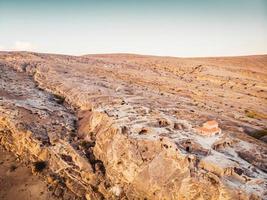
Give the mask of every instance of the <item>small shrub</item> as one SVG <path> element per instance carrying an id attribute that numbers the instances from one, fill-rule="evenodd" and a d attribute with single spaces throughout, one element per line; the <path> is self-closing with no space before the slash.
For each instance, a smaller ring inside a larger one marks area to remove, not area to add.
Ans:
<path id="1" fill-rule="evenodd" d="M 267 135 L 267 129 L 255 130 L 256 129 L 246 128 L 244 130 L 245 133 L 257 139 L 259 139 Z"/>
<path id="2" fill-rule="evenodd" d="M 60 104 L 63 104 L 65 100 L 65 97 L 55 94 L 54 97 L 56 102 Z"/>
<path id="3" fill-rule="evenodd" d="M 265 130 L 261 130 L 255 131 L 253 135 L 251 135 L 255 138 L 260 139 L 262 137 L 267 135 L 267 129 L 263 129 Z"/>
<path id="4" fill-rule="evenodd" d="M 47 166 L 47 162 L 43 161 L 38 161 L 34 163 L 34 168 L 36 172 L 42 172 Z"/>
<path id="5" fill-rule="evenodd" d="M 11 165 L 10 170 L 12 172 L 16 170 L 17 168 L 17 166 L 13 165 Z"/>
<path id="6" fill-rule="evenodd" d="M 252 111 L 245 110 L 245 113 L 247 117 L 251 118 L 255 118 L 256 117 L 255 113 L 251 112 Z"/>
<path id="7" fill-rule="evenodd" d="M 263 119 L 267 119 L 267 115 L 263 113 L 258 112 L 249 110 L 245 110 L 245 115 L 250 118 Z"/>

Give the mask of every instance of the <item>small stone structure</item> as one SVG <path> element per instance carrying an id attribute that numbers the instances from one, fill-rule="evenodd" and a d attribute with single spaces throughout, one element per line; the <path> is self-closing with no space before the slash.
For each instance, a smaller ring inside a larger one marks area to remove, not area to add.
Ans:
<path id="1" fill-rule="evenodd" d="M 210 121 L 208 121 L 203 124 L 202 127 L 196 128 L 196 130 L 199 135 L 206 136 L 211 136 L 216 135 L 221 133 L 221 129 L 218 126 L 218 122 L 217 122 L 214 120 Z"/>

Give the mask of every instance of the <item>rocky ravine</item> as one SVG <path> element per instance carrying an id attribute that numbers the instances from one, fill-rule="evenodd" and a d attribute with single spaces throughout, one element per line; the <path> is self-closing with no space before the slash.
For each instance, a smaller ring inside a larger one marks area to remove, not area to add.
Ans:
<path id="1" fill-rule="evenodd" d="M 7 149 L 13 152 L 27 163 L 33 166 L 33 171 L 44 176 L 53 189 L 55 195 L 67 199 L 79 198 L 96 199 L 247 199 L 266 199 L 267 175 L 267 147 L 266 143 L 267 101 L 267 56 L 262 56 L 227 58 L 195 58 L 189 59 L 132 55 L 93 55 L 80 57 L 22 52 L 1 52 L 0 57 L 0 78 L 1 82 L 0 95 L 0 143 Z M 222 133 L 208 137 L 197 134 L 196 128 L 201 126 L 206 120 L 218 120 Z"/>

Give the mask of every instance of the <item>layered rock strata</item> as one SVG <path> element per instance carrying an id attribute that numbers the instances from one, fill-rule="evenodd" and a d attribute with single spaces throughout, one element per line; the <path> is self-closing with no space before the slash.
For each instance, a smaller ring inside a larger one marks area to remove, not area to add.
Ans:
<path id="1" fill-rule="evenodd" d="M 127 57 L 92 56 L 76 57 L 30 53 L 4 53 L 0 56 L 1 74 L 1 144 L 15 153 L 32 162 L 45 162 L 47 174 L 57 180 L 59 186 L 68 188 L 72 193 L 81 198 L 94 199 L 260 199 L 266 198 L 266 156 L 267 148 L 265 143 L 246 135 L 243 131 L 245 127 L 252 127 L 256 130 L 265 129 L 265 110 L 259 108 L 265 101 L 264 96 L 252 96 L 260 103 L 252 107 L 245 105 L 262 114 L 248 120 L 246 116 L 235 118 L 226 111 L 219 112 L 215 109 L 220 98 L 214 98 L 214 101 L 204 101 L 207 105 L 203 107 L 199 106 L 205 98 L 196 100 L 195 89 L 189 90 L 195 86 L 192 76 L 203 77 L 215 76 L 208 81 L 216 85 L 220 78 L 210 71 L 213 60 L 207 60 L 208 65 L 201 64 L 205 61 L 192 60 L 191 62 L 183 60 L 179 62 L 185 65 L 184 74 L 179 82 L 172 80 L 173 73 L 177 77 L 180 72 L 170 65 L 174 63 L 173 59 L 131 56 Z M 206 137 L 200 135 L 194 130 L 204 122 L 215 118 L 220 124 L 221 134 Z M 231 78 L 235 77 L 233 67 L 224 67 L 220 65 L 217 70 L 226 70 Z M 254 81 L 250 75 L 250 71 L 244 70 L 249 83 Z M 213 94 L 221 91 L 220 87 L 229 84 L 229 80 L 214 90 Z M 177 83 L 181 85 L 188 84 L 182 91 L 175 88 Z M 265 72 L 254 72 L 259 76 L 267 77 Z M 256 84 L 265 89 L 265 80 Z M 67 192 L 62 192 L 62 197 L 71 195 Z M 235 92 L 242 96 L 240 87 Z M 142 77 L 138 76 L 142 68 Z M 207 91 L 206 96 L 212 95 Z M 153 62 L 157 63 L 151 68 Z M 158 81 L 153 80 L 158 76 Z"/>

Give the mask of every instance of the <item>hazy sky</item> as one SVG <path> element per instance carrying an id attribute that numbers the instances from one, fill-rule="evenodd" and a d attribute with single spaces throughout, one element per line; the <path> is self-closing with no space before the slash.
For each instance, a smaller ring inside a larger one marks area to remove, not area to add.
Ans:
<path id="1" fill-rule="evenodd" d="M 228 55 L 267 54 L 267 0 L 146 0 L 51 0 L 0 0 L 0 50 L 28 50 L 32 51 L 71 54 L 77 55 L 91 53 L 109 53 L 124 52 L 144 54 L 180 56 L 205 56 Z"/>

